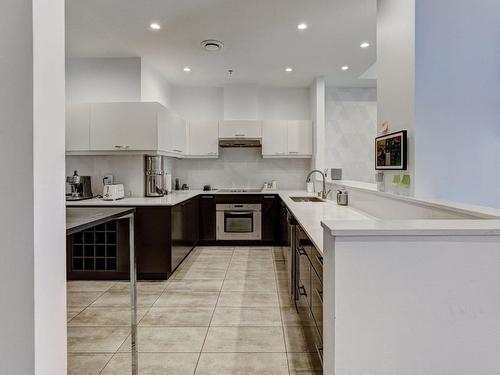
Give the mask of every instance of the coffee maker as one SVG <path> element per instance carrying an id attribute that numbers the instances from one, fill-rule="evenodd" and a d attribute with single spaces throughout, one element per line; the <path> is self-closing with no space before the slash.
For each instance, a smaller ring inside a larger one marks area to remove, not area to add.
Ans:
<path id="1" fill-rule="evenodd" d="M 66 176 L 66 182 L 69 187 L 70 192 L 66 194 L 66 201 L 76 201 L 94 198 L 91 189 L 91 176 L 79 176 L 75 169 L 73 176 Z"/>

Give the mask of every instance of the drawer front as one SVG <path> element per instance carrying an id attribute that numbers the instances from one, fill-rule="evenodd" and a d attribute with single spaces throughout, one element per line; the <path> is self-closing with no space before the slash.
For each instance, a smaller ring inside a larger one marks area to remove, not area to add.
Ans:
<path id="1" fill-rule="evenodd" d="M 311 302 L 310 306 L 312 317 L 322 339 L 323 333 L 323 291 L 322 282 L 318 276 L 315 271 L 311 270 Z"/>
<path id="2" fill-rule="evenodd" d="M 297 258 L 299 265 L 298 269 L 299 275 L 299 281 L 298 285 L 299 291 L 299 295 L 305 297 L 309 305 L 310 303 L 311 288 L 310 263 L 306 253 L 304 247 L 297 247 Z"/>
<path id="3" fill-rule="evenodd" d="M 314 270 L 317 274 L 321 282 L 323 281 L 323 258 L 322 256 L 317 249 L 313 246 L 307 246 L 306 249 L 307 255 L 311 263 L 311 265 Z"/>

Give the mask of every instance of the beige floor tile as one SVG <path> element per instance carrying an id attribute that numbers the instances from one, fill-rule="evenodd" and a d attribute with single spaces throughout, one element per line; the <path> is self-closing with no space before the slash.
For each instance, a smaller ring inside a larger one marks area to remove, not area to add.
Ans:
<path id="1" fill-rule="evenodd" d="M 202 279 L 198 280 L 172 280 L 168 282 L 166 290 L 169 291 L 180 291 L 187 292 L 191 291 L 206 292 L 216 292 L 220 291 L 222 287 L 223 281 L 219 279 Z"/>
<path id="2" fill-rule="evenodd" d="M 286 272 L 287 272 L 287 265 L 283 262 L 274 262 L 274 265 L 275 271 Z"/>
<path id="3" fill-rule="evenodd" d="M 301 374 L 305 372 L 313 373 L 315 372 L 322 373 L 322 366 L 321 362 L 317 353 L 287 353 L 288 360 L 290 372 L 294 374 Z"/>
<path id="4" fill-rule="evenodd" d="M 68 353 L 101 353 L 106 352 L 108 353 L 117 351 L 130 333 L 130 328 L 126 327 L 68 327 Z"/>
<path id="5" fill-rule="evenodd" d="M 68 322 L 76 316 L 86 308 L 83 307 L 68 307 L 67 310 L 67 322 Z"/>
<path id="6" fill-rule="evenodd" d="M 276 277 L 276 279 L 281 280 L 287 280 L 288 278 L 288 272 L 285 270 L 281 270 L 283 271 L 275 271 Z"/>
<path id="7" fill-rule="evenodd" d="M 275 275 L 274 271 L 258 270 L 228 270 L 226 274 L 226 279 L 268 279 L 275 280 Z"/>
<path id="8" fill-rule="evenodd" d="M 151 353 L 166 352 L 182 353 L 183 352 L 200 353 L 207 331 L 208 327 L 138 327 L 138 351 Z M 120 352 L 130 352 L 130 336 L 120 349 Z"/>
<path id="9" fill-rule="evenodd" d="M 157 307 L 189 307 L 193 308 L 200 307 L 207 307 L 205 308 L 215 307 L 217 300 L 219 296 L 219 292 L 193 292 L 171 291 L 166 291 L 159 297 L 154 306 Z"/>
<path id="10" fill-rule="evenodd" d="M 68 375 L 98 375 L 111 358 L 113 354 L 110 353 L 106 354 L 68 354 Z"/>
<path id="11" fill-rule="evenodd" d="M 287 359 L 284 353 L 202 353 L 200 357 L 199 363 L 196 371 L 196 375 L 288 375 Z"/>
<path id="12" fill-rule="evenodd" d="M 279 308 L 275 307 L 267 308 L 234 308 L 216 307 L 214 315 L 210 326 L 281 326 L 282 324 Z"/>
<path id="13" fill-rule="evenodd" d="M 295 305 L 291 298 L 290 293 L 289 295 L 288 291 L 284 292 L 280 291 L 278 293 L 278 297 L 280 305 L 283 307 L 294 307 Z"/>
<path id="14" fill-rule="evenodd" d="M 144 375 L 193 375 L 199 356 L 197 353 L 139 353 L 138 359 L 139 367 L 139 374 Z M 131 358 L 130 354 L 122 353 L 117 353 L 102 372 L 101 375 L 125 375 L 131 373 Z"/>
<path id="15" fill-rule="evenodd" d="M 285 337 L 287 352 L 308 352 L 312 353 L 316 352 L 315 341 L 317 336 L 315 330 L 317 329 L 313 326 L 306 327 L 294 326 L 283 326 Z"/>
<path id="16" fill-rule="evenodd" d="M 217 305 L 221 307 L 268 307 L 279 306 L 278 296 L 276 292 L 221 292 Z"/>
<path id="17" fill-rule="evenodd" d="M 276 284 L 275 280 L 269 279 L 229 279 L 224 281 L 222 288 L 222 292 L 276 292 Z"/>
<path id="18" fill-rule="evenodd" d="M 246 352 L 250 353 L 275 352 L 284 352 L 285 348 L 283 338 L 283 332 L 281 327 L 210 327 L 205 343 L 203 347 L 203 352 L 222 352 L 231 353 Z"/>
<path id="19" fill-rule="evenodd" d="M 123 291 L 118 290 L 114 291 L 110 291 L 106 292 L 92 304 L 92 307 L 129 307 L 131 304 L 130 295 L 130 291 Z M 152 305 L 162 293 L 158 292 L 154 293 L 138 292 L 137 295 L 137 306 L 147 307 Z"/>
<path id="20" fill-rule="evenodd" d="M 104 292 L 67 292 L 67 307 L 85 307 L 89 305 L 99 298 Z"/>
<path id="21" fill-rule="evenodd" d="M 192 263 L 186 264 L 184 264 L 181 269 L 184 271 L 226 271 L 228 267 L 227 263 L 222 263 L 222 264 L 214 262 L 201 262 L 197 261 Z"/>
<path id="22" fill-rule="evenodd" d="M 189 307 L 169 308 L 153 307 L 148 312 L 145 317 L 141 320 L 140 325 L 143 326 L 190 326 L 195 327 L 204 326 L 208 327 L 210 323 L 214 310 L 213 308 L 197 308 Z"/>
<path id="23" fill-rule="evenodd" d="M 151 282 L 147 281 L 139 281 L 136 285 L 136 289 L 139 293 L 143 292 L 144 293 L 160 293 L 165 290 L 167 285 L 167 281 L 155 281 Z M 130 282 L 117 282 L 114 286 L 110 288 L 110 291 L 130 291 Z"/>
<path id="24" fill-rule="evenodd" d="M 281 313 L 283 325 L 290 326 L 312 326 L 315 324 L 309 316 L 309 311 L 308 307 L 298 307 L 298 312 L 295 306 L 291 306 L 287 307 L 281 307 Z"/>
<path id="25" fill-rule="evenodd" d="M 114 286 L 118 282 L 114 281 L 74 281 L 67 281 L 67 291 L 72 292 L 104 292 Z"/>
<path id="26" fill-rule="evenodd" d="M 275 272 L 272 262 L 266 262 L 268 261 L 259 263 L 245 262 L 240 262 L 242 263 L 235 262 L 230 264 L 228 268 L 227 267 L 228 272 L 237 271 L 264 271 L 269 273 L 272 274 Z"/>
<path id="27" fill-rule="evenodd" d="M 290 290 L 290 286 L 288 280 L 289 279 L 278 279 L 277 282 L 277 288 L 279 292 L 289 293 L 287 292 Z"/>
<path id="28" fill-rule="evenodd" d="M 200 269 L 192 269 L 186 270 L 182 269 L 177 272 L 174 277 L 175 280 L 187 280 L 212 279 L 223 280 L 226 274 L 226 270 L 210 269 Z"/>
<path id="29" fill-rule="evenodd" d="M 121 326 L 126 326 L 130 325 L 131 312 L 130 308 L 102 307 L 88 307 L 77 316 L 71 320 L 68 326 Z M 137 318 L 139 322 L 148 310 L 140 307 L 137 311 Z"/>

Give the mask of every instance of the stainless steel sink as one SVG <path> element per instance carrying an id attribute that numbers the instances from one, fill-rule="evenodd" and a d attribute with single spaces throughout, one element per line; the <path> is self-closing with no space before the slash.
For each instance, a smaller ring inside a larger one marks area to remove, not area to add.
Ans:
<path id="1" fill-rule="evenodd" d="M 323 200 L 317 197 L 313 197 L 307 196 L 309 197 L 289 197 L 295 202 L 324 202 Z"/>

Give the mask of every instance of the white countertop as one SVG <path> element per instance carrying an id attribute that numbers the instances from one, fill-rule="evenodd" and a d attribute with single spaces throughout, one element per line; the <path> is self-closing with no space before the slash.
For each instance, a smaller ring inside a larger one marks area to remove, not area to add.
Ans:
<path id="1" fill-rule="evenodd" d="M 107 201 L 100 198 L 96 198 L 78 201 L 67 201 L 65 206 L 70 207 L 95 206 L 114 206 L 123 207 L 146 206 L 174 206 L 198 195 L 205 192 L 198 190 L 188 190 L 182 191 L 176 191 L 163 197 L 153 198 L 155 197 L 127 197 L 123 199 L 114 201 Z M 210 194 L 212 192 L 206 192 Z"/>
<path id="2" fill-rule="evenodd" d="M 304 191 L 266 190 L 260 192 L 240 193 L 233 193 L 213 191 L 191 190 L 186 191 L 176 191 L 164 197 L 158 198 L 136 197 L 125 198 L 117 201 L 105 201 L 99 198 L 77 201 L 66 202 L 68 207 L 110 206 L 115 207 L 156 206 L 173 206 L 201 194 L 278 194 L 319 251 L 323 252 L 323 229 L 321 225 L 321 221 L 334 220 L 373 220 L 374 218 L 360 211 L 348 206 L 339 206 L 334 202 L 329 200 L 322 202 L 295 202 L 290 199 L 291 196 L 315 196 Z"/>
<path id="3" fill-rule="evenodd" d="M 295 218 L 319 251 L 323 253 L 323 229 L 321 223 L 324 221 L 334 220 L 342 222 L 345 221 L 349 222 L 356 221 L 373 221 L 377 219 L 363 212 L 348 206 L 339 206 L 334 202 L 329 200 L 322 202 L 295 202 L 289 197 L 300 196 L 314 196 L 314 194 L 309 194 L 303 191 L 280 191 L 279 195 Z"/>
<path id="4" fill-rule="evenodd" d="M 455 220 L 373 220 L 357 221 L 335 220 L 327 220 L 322 222 L 322 226 L 334 236 L 451 236 L 455 235 L 468 236 L 500 236 L 500 220 L 487 220 L 482 219 L 472 220 L 465 220 L 457 219 Z"/>

